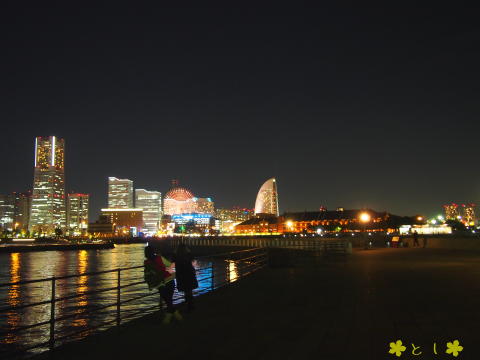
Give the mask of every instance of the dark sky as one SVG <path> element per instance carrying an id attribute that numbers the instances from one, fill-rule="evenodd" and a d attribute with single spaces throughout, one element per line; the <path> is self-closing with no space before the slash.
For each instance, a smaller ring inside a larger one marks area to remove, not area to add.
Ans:
<path id="1" fill-rule="evenodd" d="M 166 192 L 173 177 L 199 196 L 211 196 L 218 206 L 252 206 L 261 183 L 274 175 L 278 179 L 280 211 L 343 207 L 368 207 L 400 214 L 440 213 L 442 203 L 480 200 L 479 140 L 480 33 L 477 9 L 447 7 L 408 7 L 402 2 L 386 2 L 385 8 L 354 5 L 301 6 L 301 2 L 291 2 L 289 7 L 218 7 L 196 6 L 170 7 L 134 2 L 128 8 L 113 2 L 107 6 L 87 7 L 84 2 L 69 2 L 64 6 L 39 1 L 33 6 L 18 2 L 2 2 L 0 25 L 1 35 L 0 79 L 1 159 L 0 192 L 23 191 L 32 187 L 34 136 L 55 135 L 66 138 L 66 190 L 91 193 L 91 218 L 106 204 L 106 183 L 108 175 L 133 179 L 135 187 Z"/>

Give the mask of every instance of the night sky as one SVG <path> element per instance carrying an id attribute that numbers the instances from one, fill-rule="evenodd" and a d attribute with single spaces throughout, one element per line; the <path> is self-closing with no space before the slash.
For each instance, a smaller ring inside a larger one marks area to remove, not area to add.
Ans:
<path id="1" fill-rule="evenodd" d="M 218 207 L 242 206 L 252 208 L 260 185 L 271 176 L 278 179 L 280 211 L 315 210 L 322 205 L 330 209 L 367 207 L 399 214 L 440 214 L 443 202 L 477 202 L 480 198 L 480 182 L 478 134 L 480 129 L 479 74 L 480 57 L 478 12 L 474 9 L 446 7 L 408 7 L 402 2 L 387 2 L 386 8 L 352 5 L 300 6 L 292 1 L 289 7 L 224 7 L 190 6 L 182 1 L 183 7 L 148 6 L 136 1 L 128 8 L 113 2 L 105 7 L 86 7 L 85 2 L 67 2 L 66 7 L 38 1 L 34 6 L 19 2 L 1 2 L 0 108 L 2 169 L 0 179 L 0 192 L 25 191 L 33 185 L 34 136 L 56 135 L 66 139 L 66 190 L 91 194 L 91 219 L 106 205 L 107 176 L 133 179 L 135 187 L 166 192 L 173 177 L 199 197 L 211 196 Z"/>

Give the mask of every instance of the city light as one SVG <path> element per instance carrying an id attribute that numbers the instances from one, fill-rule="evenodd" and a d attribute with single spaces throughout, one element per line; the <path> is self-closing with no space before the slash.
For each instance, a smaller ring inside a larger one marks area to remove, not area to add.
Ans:
<path id="1" fill-rule="evenodd" d="M 370 214 L 366 212 L 362 212 L 364 213 L 361 213 L 359 218 L 361 222 L 366 223 L 370 222 L 371 218 Z"/>

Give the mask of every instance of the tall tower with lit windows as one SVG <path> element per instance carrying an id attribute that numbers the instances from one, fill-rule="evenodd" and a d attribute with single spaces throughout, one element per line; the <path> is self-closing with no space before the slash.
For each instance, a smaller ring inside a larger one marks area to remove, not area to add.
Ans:
<path id="1" fill-rule="evenodd" d="M 65 144 L 64 139 L 53 136 L 35 138 L 34 178 L 29 227 L 31 231 L 47 235 L 55 232 L 55 228 L 65 230 L 66 224 L 65 188 L 64 167 L 64 156 Z"/>
<path id="2" fill-rule="evenodd" d="M 445 219 L 450 220 L 456 220 L 458 219 L 459 213 L 458 205 L 454 203 L 449 204 L 443 205 L 445 214 Z"/>

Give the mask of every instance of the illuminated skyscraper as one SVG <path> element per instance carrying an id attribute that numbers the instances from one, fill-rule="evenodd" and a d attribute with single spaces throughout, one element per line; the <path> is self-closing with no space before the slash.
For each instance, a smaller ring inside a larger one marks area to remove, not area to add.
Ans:
<path id="1" fill-rule="evenodd" d="M 29 226 L 30 218 L 30 212 L 31 206 L 32 196 L 31 192 L 25 192 L 23 193 L 14 193 L 15 199 L 14 227 L 14 228 L 22 230 L 27 230 Z"/>
<path id="2" fill-rule="evenodd" d="M 7 195 L 0 195 L 0 229 L 5 230 L 27 230 L 29 222 L 31 203 L 32 196 L 30 192 L 22 193 L 15 192 Z"/>
<path id="3" fill-rule="evenodd" d="M 475 204 L 471 203 L 466 205 L 464 204 L 462 205 L 463 213 L 463 220 L 466 226 L 471 226 L 475 225 L 476 220 L 475 213 Z"/>
<path id="4" fill-rule="evenodd" d="M 278 197 L 276 180 L 275 178 L 271 178 L 264 183 L 260 189 L 257 196 L 255 206 L 255 214 L 271 214 L 279 217 L 279 212 Z"/>
<path id="5" fill-rule="evenodd" d="M 444 207 L 445 215 L 445 219 L 448 220 L 457 220 L 459 215 L 458 210 L 458 205 L 454 203 L 450 203 L 452 204 L 447 204 L 442 207 Z"/>
<path id="6" fill-rule="evenodd" d="M 34 178 L 30 220 L 29 226 L 31 230 L 49 234 L 53 233 L 56 228 L 65 229 L 66 221 L 65 196 L 64 163 L 64 154 L 65 144 L 63 139 L 53 136 L 47 137 L 37 137 L 35 141 Z"/>
<path id="7" fill-rule="evenodd" d="M 133 181 L 126 179 L 119 179 L 115 177 L 108 177 L 108 208 L 133 208 Z"/>
<path id="8" fill-rule="evenodd" d="M 88 218 L 89 194 L 71 193 L 67 195 L 67 229 L 70 235 L 79 235 L 85 233 L 88 227 Z"/>
<path id="9" fill-rule="evenodd" d="M 157 191 L 148 191 L 144 189 L 135 189 L 135 207 L 143 210 L 143 231 L 150 235 L 154 235 L 158 230 L 160 222 L 161 216 L 161 193 Z"/>
<path id="10" fill-rule="evenodd" d="M 0 194 L 0 230 L 13 230 L 14 224 L 14 216 L 15 202 L 15 198 L 13 194 L 5 194 L 7 195 Z"/>

